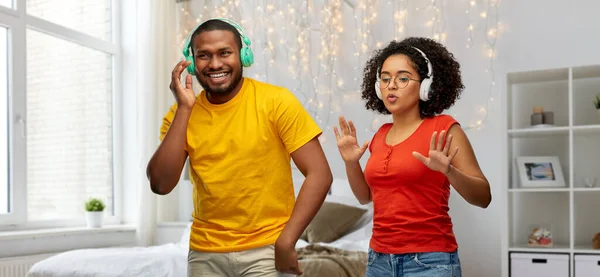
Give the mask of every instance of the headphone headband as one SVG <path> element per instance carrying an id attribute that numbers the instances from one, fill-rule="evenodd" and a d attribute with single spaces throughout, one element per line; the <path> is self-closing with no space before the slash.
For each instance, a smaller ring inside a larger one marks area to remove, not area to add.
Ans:
<path id="1" fill-rule="evenodd" d="M 237 29 L 240 34 L 243 41 L 246 46 L 251 46 L 251 42 L 247 37 L 244 30 L 243 29 L 239 24 L 234 21 L 230 19 L 224 18 L 213 18 L 216 20 L 220 20 L 224 22 L 228 23 Z"/>
<path id="2" fill-rule="evenodd" d="M 428 70 L 427 74 L 428 75 L 423 78 L 422 79 L 420 87 L 420 96 L 421 100 L 426 101 L 428 101 L 431 93 L 430 89 L 433 82 L 433 69 L 432 64 L 423 51 L 416 47 L 412 46 L 412 47 L 420 53 L 426 61 Z"/>
<path id="3" fill-rule="evenodd" d="M 430 96 L 430 89 L 433 82 L 433 69 L 432 64 L 423 51 L 416 47 L 410 46 L 419 52 L 423 57 L 426 61 L 428 71 L 427 76 L 423 77 L 421 82 L 420 89 L 419 94 L 420 92 L 420 99 L 423 101 L 428 101 Z M 376 94 L 379 99 L 382 99 L 381 93 L 378 82 L 380 78 L 379 73 L 382 67 L 378 67 L 376 74 L 377 81 L 375 87 Z"/>
<path id="4" fill-rule="evenodd" d="M 412 46 L 411 47 L 413 48 L 419 52 L 421 52 L 420 53 L 426 61 L 428 70 L 426 78 L 433 78 L 433 70 L 432 65 L 430 61 L 427 57 L 423 51 L 416 47 Z"/>

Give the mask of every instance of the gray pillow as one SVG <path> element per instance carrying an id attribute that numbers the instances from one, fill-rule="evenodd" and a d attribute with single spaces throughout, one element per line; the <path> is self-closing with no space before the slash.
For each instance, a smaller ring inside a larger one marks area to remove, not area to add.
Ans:
<path id="1" fill-rule="evenodd" d="M 335 241 L 344 235 L 356 224 L 367 211 L 366 209 L 363 209 L 338 203 L 328 202 L 324 202 L 317 214 L 303 233 L 300 238 L 310 243 L 323 242 L 327 243 Z"/>

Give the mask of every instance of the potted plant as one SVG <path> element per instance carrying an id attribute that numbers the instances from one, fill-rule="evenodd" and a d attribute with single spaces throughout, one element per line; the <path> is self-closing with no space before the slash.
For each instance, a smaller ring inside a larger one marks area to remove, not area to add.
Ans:
<path id="1" fill-rule="evenodd" d="M 85 204 L 86 216 L 87 224 L 88 228 L 98 228 L 102 227 L 103 212 L 105 207 L 105 205 L 103 201 L 97 198 L 90 198 Z"/>
<path id="2" fill-rule="evenodd" d="M 600 94 L 598 94 L 595 99 L 594 102 L 594 103 L 596 110 L 598 119 L 600 122 Z"/>

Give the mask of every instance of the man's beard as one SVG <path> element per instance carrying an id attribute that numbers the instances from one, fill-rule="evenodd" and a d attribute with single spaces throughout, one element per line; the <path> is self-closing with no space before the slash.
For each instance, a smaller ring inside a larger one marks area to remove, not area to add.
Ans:
<path id="1" fill-rule="evenodd" d="M 240 69 L 239 73 L 236 75 L 232 75 L 232 80 L 228 86 L 220 86 L 214 89 L 209 86 L 207 82 L 203 81 L 200 77 L 198 73 L 196 75 L 197 80 L 203 88 L 208 94 L 225 96 L 231 93 L 239 83 L 242 79 L 243 75 L 243 69 Z M 205 77 L 209 78 L 208 76 Z"/>

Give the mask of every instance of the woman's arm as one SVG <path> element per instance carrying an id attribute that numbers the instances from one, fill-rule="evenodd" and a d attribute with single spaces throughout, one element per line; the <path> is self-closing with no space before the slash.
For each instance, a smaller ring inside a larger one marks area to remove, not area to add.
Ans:
<path id="1" fill-rule="evenodd" d="M 348 181 L 350 185 L 352 191 L 355 196 L 360 204 L 364 205 L 368 204 L 372 201 L 371 196 L 370 189 L 365 179 L 363 171 L 359 162 L 354 162 L 346 163 L 345 165 Z"/>
<path id="2" fill-rule="evenodd" d="M 468 138 L 463 130 L 459 125 L 455 124 L 449 129 L 449 133 L 452 137 L 449 148 L 451 152 L 458 147 L 459 151 L 454 157 L 451 162 L 450 167 L 446 175 L 449 181 L 458 193 L 470 204 L 484 208 L 488 207 L 492 198 L 490 189 L 490 185 L 480 168 L 472 147 Z"/>

